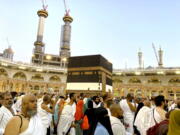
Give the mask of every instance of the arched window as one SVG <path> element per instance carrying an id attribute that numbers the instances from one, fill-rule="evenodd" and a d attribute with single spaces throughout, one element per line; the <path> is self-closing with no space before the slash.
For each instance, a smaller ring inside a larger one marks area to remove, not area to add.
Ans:
<path id="1" fill-rule="evenodd" d="M 36 81 L 43 81 L 44 79 L 43 75 L 42 77 L 41 74 L 34 74 L 36 75 L 32 76 L 31 80 Z"/>
<path id="2" fill-rule="evenodd" d="M 0 68 L 0 77 L 8 77 L 8 74 L 6 70 L 2 68 Z"/>
<path id="3" fill-rule="evenodd" d="M 113 82 L 116 83 L 123 83 L 123 80 L 119 79 L 114 79 Z"/>
<path id="4" fill-rule="evenodd" d="M 180 83 L 180 78 L 173 78 L 169 80 L 169 83 Z"/>
<path id="5" fill-rule="evenodd" d="M 51 76 L 49 79 L 50 82 L 61 82 L 61 80 L 56 74 L 55 76 Z"/>
<path id="6" fill-rule="evenodd" d="M 18 72 L 14 74 L 13 77 L 15 79 L 26 80 L 27 77 L 26 76 L 23 72 Z"/>
<path id="7" fill-rule="evenodd" d="M 152 78 L 148 80 L 148 83 L 162 83 L 160 82 L 162 81 L 157 78 Z"/>
<path id="8" fill-rule="evenodd" d="M 141 83 L 141 80 L 137 78 L 131 78 L 129 81 L 129 83 Z"/>
<path id="9" fill-rule="evenodd" d="M 35 85 L 34 88 L 34 90 L 40 90 L 40 87 L 37 85 Z"/>

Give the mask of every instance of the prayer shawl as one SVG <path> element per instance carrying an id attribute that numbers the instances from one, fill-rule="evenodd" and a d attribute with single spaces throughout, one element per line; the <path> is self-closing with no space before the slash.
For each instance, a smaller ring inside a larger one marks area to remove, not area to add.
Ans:
<path id="1" fill-rule="evenodd" d="M 45 131 L 44 130 L 44 129 L 40 116 L 36 115 L 34 116 L 33 116 L 30 120 L 28 128 L 22 133 L 19 135 L 46 135 Z"/>
<path id="2" fill-rule="evenodd" d="M 111 125 L 113 132 L 114 135 L 125 135 L 126 134 L 124 125 L 123 125 L 119 119 L 113 116 L 111 116 L 110 119 Z"/>
<path id="3" fill-rule="evenodd" d="M 151 109 L 149 107 L 145 106 L 143 106 L 139 111 L 137 114 L 134 124 L 137 128 L 141 135 L 146 135 L 146 131 L 148 130 L 149 126 L 148 122 L 150 121 L 148 120 Z"/>
<path id="4" fill-rule="evenodd" d="M 67 104 L 68 105 L 65 105 L 63 110 L 62 111 L 61 116 L 60 114 L 60 118 L 57 129 L 58 135 L 63 135 L 68 132 L 68 131 L 70 128 L 73 121 L 74 121 L 73 108 L 71 105 Z"/>
<path id="5" fill-rule="evenodd" d="M 171 112 L 170 117 L 169 124 L 168 135 L 180 135 L 180 110 L 175 110 Z"/>
<path id="6" fill-rule="evenodd" d="M 0 109 L 0 135 L 2 135 L 3 134 L 7 124 L 9 121 L 13 116 L 11 112 L 4 106 L 3 105 Z"/>
<path id="7" fill-rule="evenodd" d="M 127 105 L 127 101 L 128 100 L 124 99 L 120 101 L 120 107 L 122 108 L 123 112 L 124 121 L 127 126 L 128 124 L 127 128 L 127 132 L 131 133 L 132 135 L 134 133 L 133 126 L 134 117 L 135 113 L 131 111 L 131 110 L 128 104 Z"/>

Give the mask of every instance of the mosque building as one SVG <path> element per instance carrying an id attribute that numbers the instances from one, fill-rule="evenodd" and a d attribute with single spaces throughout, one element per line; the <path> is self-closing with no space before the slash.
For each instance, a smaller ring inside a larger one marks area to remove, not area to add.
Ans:
<path id="1" fill-rule="evenodd" d="M 71 24 L 73 19 L 67 10 L 63 18 L 64 24 L 61 29 L 61 38 L 59 55 L 49 54 L 45 54 L 45 44 L 43 41 L 43 37 L 45 22 L 45 20 L 48 16 L 48 12 L 44 6 L 43 8 L 37 12 L 39 19 L 39 23 L 38 27 L 37 38 L 34 44 L 33 55 L 30 63 L 17 62 L 13 60 L 14 52 L 11 47 L 10 47 L 2 52 L 4 53 L 0 53 L 0 91 L 7 91 L 30 92 L 38 92 L 53 91 L 57 92 L 64 93 L 64 91 L 71 92 L 79 92 L 90 93 L 94 92 L 98 93 L 107 92 L 113 92 L 115 96 L 126 96 L 127 93 L 132 93 L 136 96 L 145 97 L 151 97 L 159 94 L 163 94 L 167 98 L 172 99 L 176 99 L 180 98 L 180 67 L 163 67 L 163 50 L 160 49 L 158 52 L 158 68 L 151 67 L 143 68 L 143 62 L 142 57 L 143 53 L 139 50 L 138 55 L 139 67 L 135 69 L 113 69 L 112 64 L 101 55 L 79 56 L 71 57 L 70 45 L 71 37 Z"/>
<path id="2" fill-rule="evenodd" d="M 144 97 L 152 97 L 161 94 L 165 96 L 166 98 L 171 99 L 180 99 L 180 67 L 164 67 L 163 64 L 163 50 L 160 48 L 157 55 L 158 65 L 157 67 L 152 67 L 150 66 L 146 68 L 143 67 L 143 60 L 142 56 L 143 54 L 140 50 L 138 53 L 138 58 L 139 66 L 138 68 L 130 69 L 114 69 L 113 72 L 113 86 L 114 94 L 123 96 L 127 94 L 127 93 L 131 93 L 137 96 Z"/>

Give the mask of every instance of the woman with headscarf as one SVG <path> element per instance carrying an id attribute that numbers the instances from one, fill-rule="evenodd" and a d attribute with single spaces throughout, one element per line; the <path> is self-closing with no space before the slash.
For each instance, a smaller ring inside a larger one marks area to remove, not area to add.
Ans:
<path id="1" fill-rule="evenodd" d="M 113 135 L 113 132 L 111 126 L 110 119 L 108 115 L 108 111 L 104 108 L 102 107 L 98 107 L 100 108 L 95 109 L 95 121 L 91 129 L 91 134 L 89 135 Z"/>
<path id="2" fill-rule="evenodd" d="M 93 101 L 92 100 L 88 100 L 87 103 L 87 108 L 84 114 L 84 116 L 87 116 L 89 125 L 89 129 L 85 130 L 83 130 L 83 135 L 89 135 L 90 134 L 90 130 L 93 124 L 95 119 L 93 118 L 95 118 L 93 105 Z"/>
<path id="3" fill-rule="evenodd" d="M 82 135 L 83 133 L 81 128 L 81 124 L 83 119 L 84 114 L 83 113 L 83 108 L 84 104 L 83 100 L 79 100 L 77 103 L 76 108 L 75 117 L 76 131 L 76 135 Z"/>
<path id="4" fill-rule="evenodd" d="M 180 135 L 180 110 L 175 110 L 171 112 L 170 117 L 168 131 L 168 135 Z"/>

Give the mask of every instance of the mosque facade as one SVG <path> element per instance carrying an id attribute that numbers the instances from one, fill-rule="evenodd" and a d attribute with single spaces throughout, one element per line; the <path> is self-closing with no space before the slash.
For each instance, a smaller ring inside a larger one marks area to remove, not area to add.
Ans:
<path id="1" fill-rule="evenodd" d="M 131 93 L 137 96 L 142 97 L 152 97 L 161 94 L 165 96 L 166 98 L 171 99 L 180 99 L 180 68 L 148 68 L 144 69 L 134 69 L 118 70 L 114 70 L 113 73 L 113 86 L 114 94 L 117 95 L 125 96 L 127 93 Z"/>

